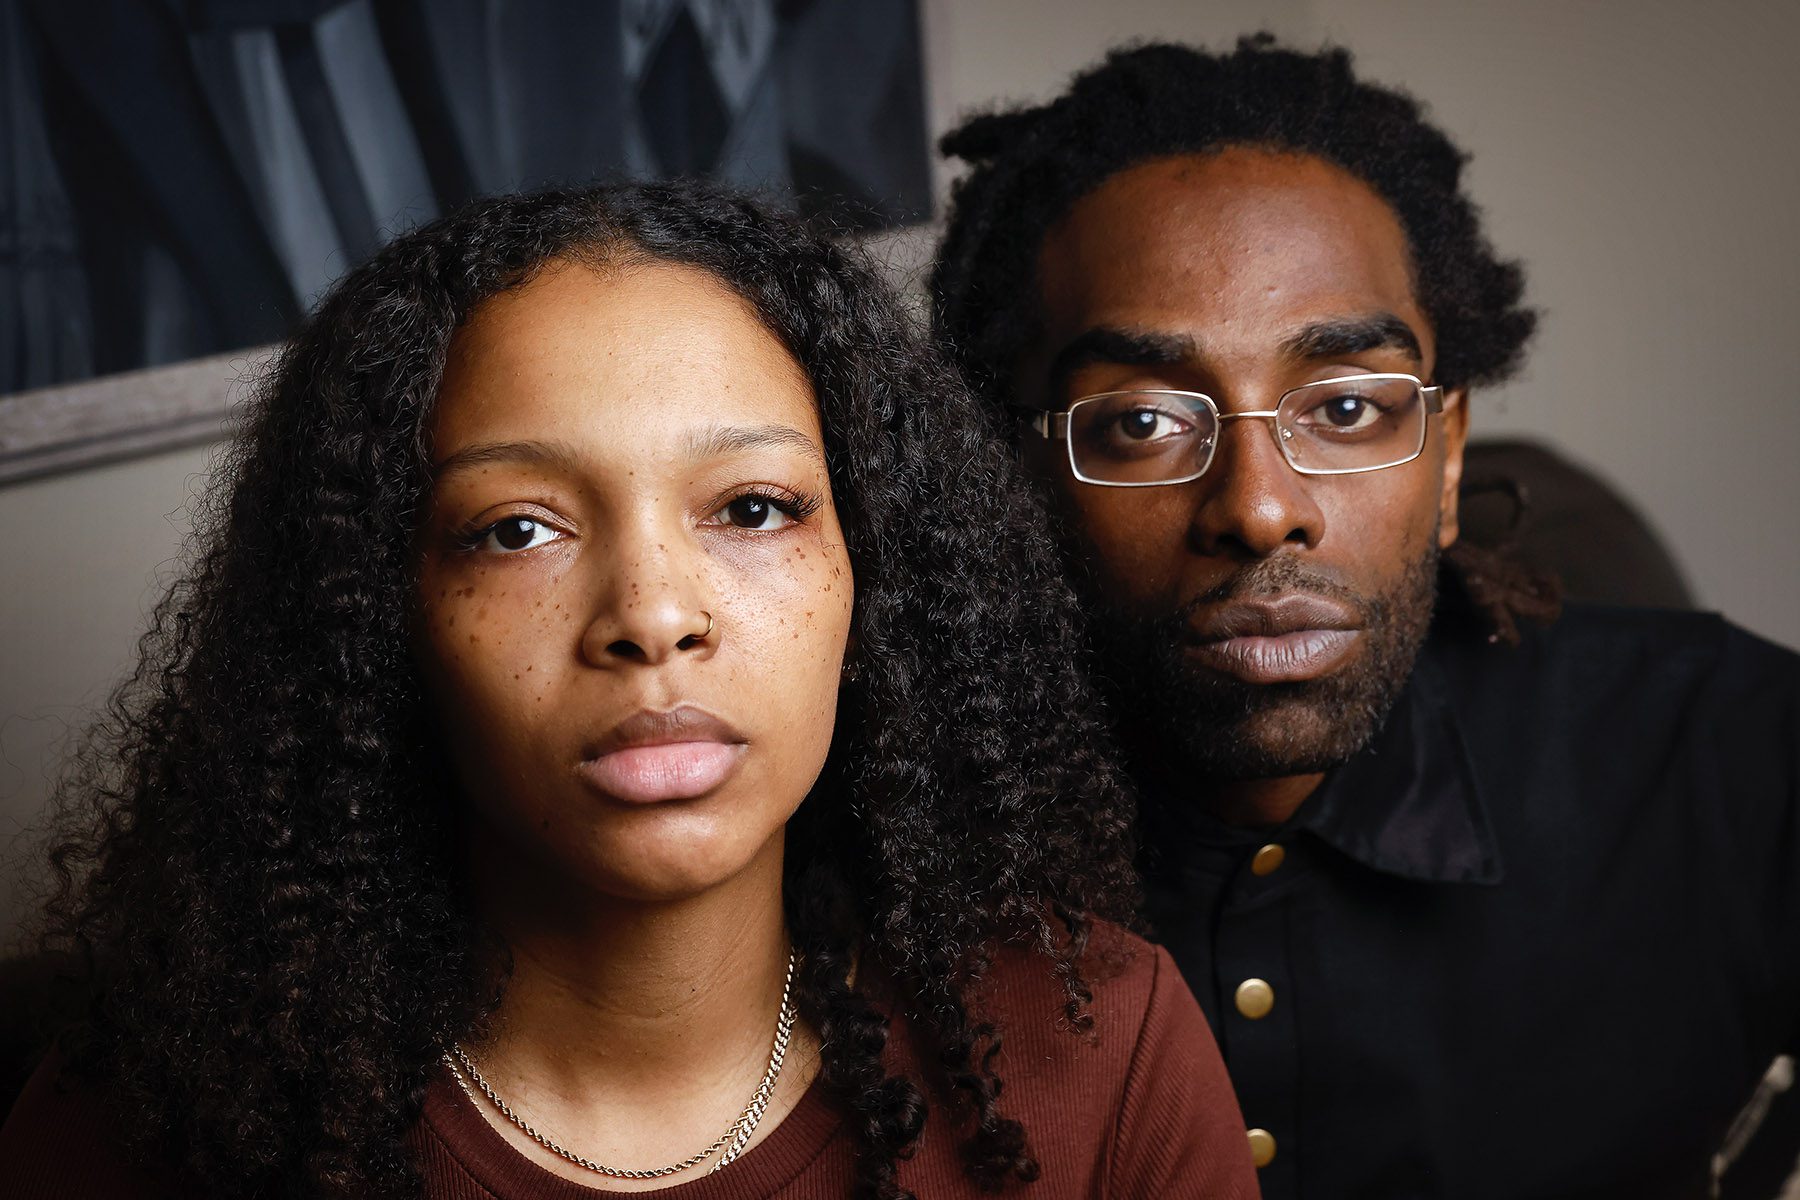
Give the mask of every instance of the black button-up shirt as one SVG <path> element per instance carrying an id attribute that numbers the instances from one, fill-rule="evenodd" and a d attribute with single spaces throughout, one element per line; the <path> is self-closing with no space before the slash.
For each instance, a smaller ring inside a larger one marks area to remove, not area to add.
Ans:
<path id="1" fill-rule="evenodd" d="M 1501 1197 L 1703 1197 L 1712 1153 L 1774 1055 L 1794 1050 L 1800 1030 L 1800 658 L 1706 615 L 1574 609 L 1515 649 L 1437 632 L 1382 733 L 1274 832 L 1227 828 L 1171 795 L 1151 798 L 1150 916 L 1211 1020 L 1249 1124 L 1272 1136 L 1275 1156 L 1259 1173 L 1266 1197 Z"/>

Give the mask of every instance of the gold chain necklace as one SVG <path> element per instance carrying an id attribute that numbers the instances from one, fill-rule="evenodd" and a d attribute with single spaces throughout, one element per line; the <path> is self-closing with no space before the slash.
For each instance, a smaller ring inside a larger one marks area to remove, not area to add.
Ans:
<path id="1" fill-rule="evenodd" d="M 543 1148 L 583 1169 L 613 1178 L 639 1180 L 657 1179 L 685 1171 L 724 1151 L 711 1169 L 714 1173 L 736 1159 L 746 1147 L 767 1108 L 783 1066 L 796 1015 L 792 1000 L 795 952 L 790 952 L 772 1051 L 766 1071 L 748 1104 L 729 1128 L 708 1147 L 680 1162 L 652 1169 L 624 1169 L 595 1162 L 565 1148 L 526 1122 L 492 1087 L 460 1044 L 454 1044 L 442 1059 L 471 1103 L 476 1103 L 470 1080 L 501 1115 Z"/>

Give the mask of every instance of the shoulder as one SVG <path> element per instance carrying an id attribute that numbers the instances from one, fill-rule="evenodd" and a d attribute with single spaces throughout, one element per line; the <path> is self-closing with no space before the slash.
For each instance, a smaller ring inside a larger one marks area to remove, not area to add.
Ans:
<path id="1" fill-rule="evenodd" d="M 1475 638 L 1434 635 L 1421 662 L 1448 682 L 1456 708 L 1481 712 L 1509 712 L 1514 720 L 1553 708 L 1561 721 L 1593 715 L 1612 722 L 1625 712 L 1687 721 L 1714 708 L 1735 708 L 1747 700 L 1766 698 L 1791 705 L 1800 692 L 1800 656 L 1744 630 L 1715 613 L 1614 607 L 1574 604 L 1551 626 L 1529 628 L 1517 647 L 1490 645 Z"/>
<path id="2" fill-rule="evenodd" d="M 1180 1007 L 1186 988 L 1165 951 L 1112 922 L 1091 922 L 1083 949 L 1074 964 L 1088 995 L 1081 1022 L 1090 1036 L 1076 1039 L 1068 992 L 1058 965 L 1039 950 L 1007 945 L 998 952 L 980 993 L 984 1014 L 1002 1027 L 1009 1044 L 1060 1048 L 1065 1040 L 1085 1044 L 1122 1070 L 1140 1033 L 1153 1014 Z"/>
<path id="3" fill-rule="evenodd" d="M 18 1200 L 55 1197 L 64 1200 L 106 1197 L 110 1200 L 135 1200 L 178 1195 L 150 1171 L 132 1165 L 116 1133 L 119 1126 L 97 1088 L 73 1078 L 59 1055 L 52 1054 L 37 1068 L 0 1129 L 0 1177 L 8 1180 L 8 1195 Z"/>
<path id="4" fill-rule="evenodd" d="M 1007 1106 L 1024 1123 L 1048 1177 L 1085 1178 L 1091 1195 L 1250 1196 L 1256 1191 L 1241 1114 L 1208 1024 L 1168 952 L 1116 926 L 1096 921 L 1077 965 L 1091 998 L 1085 1007 L 1092 1023 L 1083 1031 L 1072 1025 L 1064 983 L 1045 956 L 1012 949 L 996 958 L 983 1014 L 1001 1027 L 1002 1047 L 996 1068 L 1004 1083 Z"/>
<path id="5" fill-rule="evenodd" d="M 1532 632 L 1540 654 L 1598 655 L 1610 658 L 1675 657 L 1677 667 L 1700 672 L 1739 665 L 1760 666 L 1794 675 L 1800 660 L 1794 653 L 1739 627 L 1717 612 L 1571 604 L 1558 622 Z"/>
<path id="6" fill-rule="evenodd" d="M 1791 868 L 1800 845 L 1800 657 L 1713 614 L 1574 605 L 1553 626 L 1532 630 L 1516 649 L 1435 636 L 1418 671 L 1421 697 L 1456 713 L 1455 732 L 1472 766 L 1511 872 L 1532 862 L 1570 865 L 1620 853 L 1622 829 L 1639 852 L 1667 865 L 1704 863 L 1714 898 L 1736 906 L 1715 920 L 1720 927 L 1771 929 L 1765 913 L 1772 904 L 1800 917 L 1800 875 Z M 1785 916 L 1773 934 L 1790 938 L 1793 918 Z"/>

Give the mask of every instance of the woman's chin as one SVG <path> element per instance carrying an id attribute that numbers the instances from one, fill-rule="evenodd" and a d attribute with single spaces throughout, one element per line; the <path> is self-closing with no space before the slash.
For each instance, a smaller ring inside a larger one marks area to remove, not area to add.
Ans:
<path id="1" fill-rule="evenodd" d="M 696 800 L 649 804 L 597 803 L 586 790 L 570 795 L 538 793 L 535 804 L 504 804 L 504 791 L 497 787 L 479 792 L 495 802 L 470 810 L 471 822 L 464 834 L 466 853 L 485 886 L 513 892 L 524 903 L 581 904 L 583 895 L 600 902 L 610 899 L 640 904 L 685 901 L 732 882 L 759 863 L 773 866 L 772 877 L 779 882 L 783 831 L 792 810 L 758 803 L 755 795 L 736 790 Z"/>
<path id="2" fill-rule="evenodd" d="M 595 891 L 615 898 L 647 903 L 665 903 L 691 899 L 732 882 L 765 853 L 771 838 L 746 836 L 743 829 L 721 828 L 706 822 L 668 822 L 666 828 L 634 829 L 626 837 L 601 837 L 590 843 L 578 867 Z M 778 855 L 773 860 L 779 870 Z"/>

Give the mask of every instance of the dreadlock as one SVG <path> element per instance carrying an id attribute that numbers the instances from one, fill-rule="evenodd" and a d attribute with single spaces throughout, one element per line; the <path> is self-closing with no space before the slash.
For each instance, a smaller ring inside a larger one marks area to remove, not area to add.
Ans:
<path id="1" fill-rule="evenodd" d="M 1011 368 L 1039 330 L 1037 257 L 1047 233 L 1081 199 L 1115 174 L 1154 157 L 1213 152 L 1228 146 L 1259 146 L 1323 158 L 1366 182 L 1392 207 L 1409 242 L 1416 292 L 1440 344 L 1435 381 L 1447 388 L 1500 383 L 1517 370 L 1537 316 L 1522 304 L 1523 271 L 1517 262 L 1500 259 L 1481 231 L 1478 211 L 1460 185 L 1467 156 L 1423 116 L 1419 102 L 1402 92 L 1357 80 L 1349 51 L 1336 47 L 1309 54 L 1282 48 L 1266 33 L 1240 39 L 1232 53 L 1216 54 L 1175 44 L 1153 43 L 1116 50 L 1051 103 L 976 115 L 943 137 L 939 148 L 973 167 L 954 187 L 947 229 L 931 279 L 936 330 L 985 401 L 1004 407 Z M 1464 599 L 1491 639 L 1517 642 L 1520 619 L 1553 619 L 1559 605 L 1558 586 L 1499 549 L 1460 544 L 1444 555 L 1452 594 Z"/>

